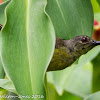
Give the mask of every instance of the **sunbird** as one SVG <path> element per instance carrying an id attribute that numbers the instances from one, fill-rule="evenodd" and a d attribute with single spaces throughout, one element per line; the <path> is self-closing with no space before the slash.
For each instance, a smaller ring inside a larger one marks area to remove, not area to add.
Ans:
<path id="1" fill-rule="evenodd" d="M 93 48 L 98 45 L 100 45 L 100 41 L 96 41 L 92 39 L 92 38 L 85 35 L 79 35 L 81 36 L 76 36 L 75 38 L 68 40 L 62 39 L 58 37 L 56 37 L 56 41 L 54 53 L 50 63 L 47 69 L 47 71 L 55 71 L 64 69 L 69 66 L 77 60 L 81 55 L 85 54 Z M 0 32 L 3 26 L 0 24 Z"/>
<path id="2" fill-rule="evenodd" d="M 100 45 L 100 41 L 96 41 L 92 39 L 92 38 L 85 35 L 79 35 L 81 36 L 76 36 L 76 37 L 70 40 L 65 40 L 58 37 L 56 37 L 56 43 L 54 53 L 50 63 L 47 69 L 47 71 L 53 71 L 60 70 L 64 69 L 69 66 L 77 60 L 81 55 L 85 54 L 93 48 L 98 45 Z"/>

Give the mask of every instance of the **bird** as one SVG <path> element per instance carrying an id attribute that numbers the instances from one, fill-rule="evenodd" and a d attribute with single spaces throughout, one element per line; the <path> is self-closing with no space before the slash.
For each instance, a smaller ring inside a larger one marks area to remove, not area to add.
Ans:
<path id="1" fill-rule="evenodd" d="M 85 54 L 89 51 L 96 46 L 100 45 L 100 41 L 93 40 L 91 37 L 84 35 L 78 35 L 80 36 L 76 36 L 75 38 L 68 40 L 63 39 L 59 37 L 56 37 L 55 49 L 53 55 L 52 59 L 51 60 L 47 69 L 47 73 L 49 71 L 55 71 L 62 70 L 66 68 L 75 62 L 81 55 Z M 2 28 L 4 26 L 0 24 L 0 32 L 1 30 Z"/>
<path id="2" fill-rule="evenodd" d="M 75 62 L 81 55 L 85 54 L 93 48 L 98 45 L 100 45 L 100 41 L 96 41 L 91 38 L 91 37 L 84 35 L 78 35 L 80 36 L 76 36 L 75 38 L 68 40 L 63 39 L 58 37 L 56 37 L 56 41 L 54 53 L 49 65 L 47 69 L 47 73 L 49 71 L 55 71 L 62 70 L 66 68 Z"/>

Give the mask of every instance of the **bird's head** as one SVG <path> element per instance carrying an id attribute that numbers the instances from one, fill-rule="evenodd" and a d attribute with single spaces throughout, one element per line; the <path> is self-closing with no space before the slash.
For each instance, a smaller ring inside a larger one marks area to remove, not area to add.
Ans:
<path id="1" fill-rule="evenodd" d="M 94 47 L 98 45 L 100 45 L 100 41 L 96 41 L 94 40 L 90 37 L 83 35 L 79 36 L 78 36 L 70 40 L 69 39 L 70 48 L 74 50 L 74 52 L 76 52 L 80 54 L 84 54 Z"/>

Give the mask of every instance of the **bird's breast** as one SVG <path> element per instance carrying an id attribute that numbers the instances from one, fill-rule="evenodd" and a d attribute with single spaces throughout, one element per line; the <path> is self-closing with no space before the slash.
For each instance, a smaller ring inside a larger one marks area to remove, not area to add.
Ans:
<path id="1" fill-rule="evenodd" d="M 47 71 L 51 71 L 60 70 L 64 69 L 73 63 L 75 60 L 73 57 L 74 56 L 70 53 L 69 52 L 69 51 L 66 47 L 62 46 L 64 47 L 57 48 L 56 47 L 51 61 L 48 67 Z"/>

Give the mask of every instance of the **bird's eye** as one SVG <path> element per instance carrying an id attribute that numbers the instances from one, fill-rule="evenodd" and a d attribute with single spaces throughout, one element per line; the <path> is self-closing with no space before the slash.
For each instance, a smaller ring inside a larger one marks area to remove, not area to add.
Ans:
<path id="1" fill-rule="evenodd" d="M 83 37 L 81 40 L 83 43 L 86 42 L 87 42 L 87 38 Z"/>

